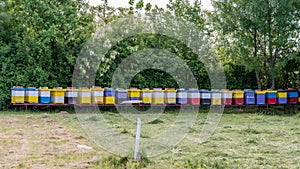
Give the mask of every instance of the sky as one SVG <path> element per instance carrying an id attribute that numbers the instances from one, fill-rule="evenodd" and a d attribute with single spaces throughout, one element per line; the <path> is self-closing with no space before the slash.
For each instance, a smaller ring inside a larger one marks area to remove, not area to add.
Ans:
<path id="1" fill-rule="evenodd" d="M 129 7 L 128 2 L 130 0 L 108 0 L 108 4 L 111 6 L 118 7 Z M 144 0 L 145 3 L 151 2 L 149 3 L 154 4 L 158 6 L 158 7 L 162 7 L 164 8 L 169 1 L 170 0 Z M 213 8 L 210 0 L 201 0 L 203 9 L 212 10 Z M 91 5 L 97 5 L 103 3 L 103 0 L 87 0 L 89 1 Z M 136 0 L 137 3 L 138 0 Z M 193 0 L 189 0 L 191 1 Z"/>

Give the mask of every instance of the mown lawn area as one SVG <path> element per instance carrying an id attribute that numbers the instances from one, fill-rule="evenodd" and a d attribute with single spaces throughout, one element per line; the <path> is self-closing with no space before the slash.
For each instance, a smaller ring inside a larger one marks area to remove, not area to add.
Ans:
<path id="1" fill-rule="evenodd" d="M 188 135 L 177 145 L 167 152 L 154 157 L 145 158 L 136 163 L 129 157 L 121 157 L 112 154 L 100 148 L 83 132 L 75 114 L 64 114 L 45 112 L 23 112 L 0 112 L 0 168 L 123 168 L 220 168 L 300 168 L 300 114 L 286 115 L 269 115 L 258 113 L 225 113 L 213 135 L 208 140 L 201 144 L 193 141 L 198 138 L 206 117 L 208 113 L 199 113 L 196 122 L 189 130 Z M 127 120 L 121 120 L 122 116 L 117 113 L 106 112 L 102 114 L 112 126 L 119 132 L 130 137 L 135 137 L 135 124 Z M 168 127 L 176 117 L 177 113 L 164 113 L 160 115 L 159 119 L 144 125 L 141 136 L 146 138 L 159 133 L 161 128 Z M 94 148 L 92 150 L 76 148 L 80 144 L 86 145 Z"/>

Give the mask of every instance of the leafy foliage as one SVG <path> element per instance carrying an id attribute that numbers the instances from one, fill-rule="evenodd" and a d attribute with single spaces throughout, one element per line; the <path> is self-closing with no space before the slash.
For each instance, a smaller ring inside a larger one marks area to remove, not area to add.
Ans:
<path id="1" fill-rule="evenodd" d="M 26 87 L 32 86 L 65 87 L 72 85 L 72 78 L 78 56 L 82 51 L 87 50 L 83 48 L 90 37 L 92 37 L 97 27 L 107 25 L 117 19 L 131 14 L 142 15 L 164 15 L 176 17 L 195 24 L 204 34 L 212 38 L 213 43 L 210 47 L 215 55 L 205 58 L 213 65 L 213 57 L 221 58 L 227 78 L 227 85 L 229 89 L 242 88 L 284 88 L 291 87 L 300 88 L 300 71 L 299 33 L 300 7 L 297 0 L 284 1 L 276 0 L 243 1 L 237 0 L 213 0 L 214 11 L 210 12 L 201 10 L 201 1 L 196 0 L 192 3 L 186 0 L 171 0 L 164 9 L 150 3 L 146 3 L 142 0 L 137 1 L 129 0 L 130 8 L 116 8 L 108 6 L 108 1 L 104 0 L 103 4 L 94 7 L 89 5 L 83 0 L 59 0 L 55 1 L 47 0 L 1 0 L 0 5 L 0 91 L 0 104 L 6 108 L 10 98 L 10 87 L 18 85 Z M 110 86 L 113 75 L 119 64 L 127 57 L 141 51 L 151 49 L 161 49 L 171 53 L 180 58 L 186 63 L 196 79 L 199 88 L 210 88 L 211 84 L 208 75 L 208 71 L 197 55 L 188 46 L 174 38 L 158 34 L 145 34 L 141 33 L 118 41 L 116 44 L 110 44 L 109 39 L 104 45 L 111 45 L 107 53 L 93 61 L 100 64 L 95 76 L 96 85 Z M 177 88 L 178 84 L 170 74 L 157 69 L 148 69 L 136 74 L 132 80 L 130 86 L 142 88 L 167 87 Z M 168 69 L 172 72 L 183 67 L 176 64 L 169 60 L 173 67 Z M 132 61 L 131 66 L 135 67 L 140 64 Z M 139 53 L 138 57 L 148 57 Z M 87 64 L 85 69 L 90 70 Z M 183 72 L 178 71 L 178 76 Z M 182 36 L 187 30 L 183 30 Z"/>
<path id="2" fill-rule="evenodd" d="M 1 72 L 0 88 L 3 92 L 1 93 L 0 102 L 3 104 L 9 102 L 10 90 L 11 86 L 20 85 L 25 87 L 32 86 L 46 86 L 51 87 L 60 86 L 65 87 L 71 85 L 71 81 L 73 69 L 77 55 L 87 38 L 90 37 L 94 28 L 93 21 L 93 14 L 89 13 L 85 10 L 88 6 L 84 2 L 68 0 L 70 1 L 32 0 L 19 0 L 15 1 L 4 1 L 6 18 L 7 23 L 0 27 L 2 34 L 0 42 L 3 41 L 5 45 L 0 48 Z"/>
<path id="3" fill-rule="evenodd" d="M 222 49 L 226 52 L 222 52 L 227 61 L 231 60 L 237 64 L 242 64 L 249 73 L 255 71 L 258 85 L 258 88 L 276 88 L 276 80 L 278 82 L 277 87 L 300 87 L 298 86 L 294 86 L 293 80 L 286 84 L 281 84 L 281 80 L 286 81 L 289 76 L 288 74 L 282 74 L 286 69 L 287 64 L 289 60 L 293 60 L 296 65 L 299 61 L 299 16 L 300 10 L 298 1 L 292 0 L 288 2 L 277 0 L 246 1 L 232 0 L 216 0 L 212 2 L 216 10 L 211 15 L 215 30 L 219 33 L 217 38 L 220 42 L 219 44 L 218 42 L 219 50 Z M 299 67 L 295 66 L 290 72 L 299 76 Z"/>
<path id="4" fill-rule="evenodd" d="M 102 73 L 97 73 L 96 83 L 105 86 L 109 86 L 113 75 L 119 64 L 128 56 L 132 54 L 136 51 L 140 51 L 151 48 L 158 49 L 163 49 L 175 54 L 184 60 L 188 65 L 197 81 L 200 88 L 209 88 L 210 86 L 208 75 L 205 69 L 204 64 L 199 61 L 198 56 L 191 51 L 187 46 L 178 41 L 162 35 L 148 35 L 142 34 L 124 40 L 119 42 L 117 46 L 113 46 L 110 51 L 107 55 L 107 57 L 111 57 L 112 54 L 117 54 L 116 59 L 111 60 L 109 64 L 109 69 L 107 69 Z M 170 75 L 165 72 L 159 70 L 149 69 L 136 74 L 130 85 L 133 87 L 146 88 L 153 88 L 157 87 L 166 88 L 170 87 L 177 88 L 178 86 L 177 82 Z M 181 65 L 173 65 L 174 70 L 169 71 L 176 71 L 175 69 L 180 70 Z M 175 64 L 171 59 L 169 62 Z M 136 49 L 132 50 L 132 47 L 136 47 Z M 131 63 L 133 67 L 135 63 Z M 164 56 L 160 55 L 162 57 Z M 160 66 L 163 67 L 163 65 Z"/>

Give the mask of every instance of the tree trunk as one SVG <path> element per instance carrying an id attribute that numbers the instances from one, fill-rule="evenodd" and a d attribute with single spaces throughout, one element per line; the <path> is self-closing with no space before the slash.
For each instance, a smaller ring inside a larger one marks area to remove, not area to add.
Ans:
<path id="1" fill-rule="evenodd" d="M 253 57 L 256 58 L 257 56 L 258 47 L 257 36 L 257 30 L 256 27 L 253 33 L 254 46 Z M 261 80 L 259 75 L 259 71 L 258 68 L 255 68 L 255 72 L 256 76 L 257 84 L 258 89 L 261 90 Z"/>
<path id="2" fill-rule="evenodd" d="M 279 51 L 278 47 L 275 51 L 274 55 L 273 56 L 272 65 L 273 69 L 275 69 L 275 65 L 278 53 L 278 49 Z M 272 82 L 271 80 L 272 84 L 271 88 L 274 89 L 275 89 L 276 82 L 275 79 L 274 71 L 272 71 Z"/>
<path id="3" fill-rule="evenodd" d="M 273 89 L 275 89 L 275 78 L 273 73 L 272 76 L 272 82 L 271 80 L 272 84 L 271 87 Z"/>
<path id="4" fill-rule="evenodd" d="M 108 20 L 106 14 L 107 9 L 108 5 L 108 0 L 104 0 L 104 4 L 103 7 L 104 5 L 103 9 L 103 13 L 104 23 L 107 24 L 108 22 Z"/>
<path id="5" fill-rule="evenodd" d="M 262 89 L 260 79 L 259 73 L 256 69 L 255 71 L 257 83 L 257 86 L 260 91 Z"/>
<path id="6" fill-rule="evenodd" d="M 271 31 L 272 27 L 272 5 L 270 3 L 272 2 L 268 2 L 269 4 L 268 15 L 267 19 L 268 29 L 268 45 L 269 53 L 270 63 L 271 61 L 269 69 L 271 76 L 271 88 L 274 89 L 275 89 L 275 78 L 274 71 L 273 71 L 275 68 L 275 56 L 273 54 L 273 44 L 272 29 Z"/>

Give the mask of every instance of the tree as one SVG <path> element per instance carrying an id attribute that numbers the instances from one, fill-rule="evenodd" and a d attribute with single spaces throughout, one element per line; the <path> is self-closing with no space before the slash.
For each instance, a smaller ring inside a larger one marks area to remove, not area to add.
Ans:
<path id="1" fill-rule="evenodd" d="M 167 4 L 168 13 L 169 12 L 175 16 L 177 17 L 181 17 L 184 19 L 197 25 L 203 29 L 204 31 L 205 21 L 205 14 L 201 8 L 201 1 L 197 0 L 196 0 L 192 3 L 191 3 L 187 0 L 176 0 L 172 1 L 172 0 Z"/>
<path id="2" fill-rule="evenodd" d="M 124 16 L 129 13 L 129 9 L 127 8 L 121 8 L 123 7 L 116 8 L 108 5 L 108 0 L 103 0 L 103 3 L 96 6 L 91 6 L 91 11 L 94 13 L 95 17 L 96 26 L 100 26 L 108 24 L 108 23 L 117 18 Z"/>
<path id="3" fill-rule="evenodd" d="M 257 82 L 257 86 L 259 89 L 264 88 L 276 88 L 276 80 L 289 77 L 283 77 L 282 71 L 283 72 L 288 60 L 297 60 L 297 52 L 299 49 L 299 26 L 299 11 L 300 7 L 297 0 L 292 0 L 287 2 L 278 0 L 265 0 L 251 1 L 229 0 L 216 0 L 212 2 L 215 9 L 212 13 L 212 17 L 214 28 L 218 33 L 218 39 L 222 42 L 218 44 L 220 49 L 224 49 L 225 58 L 228 60 L 233 60 L 238 64 L 244 65 L 247 71 L 255 71 Z M 296 71 L 296 68 L 291 71 Z"/>
<path id="4" fill-rule="evenodd" d="M 63 1 L 39 0 L 18 0 L 6 2 L 5 13 L 8 17 L 7 25 L 8 31 L 5 32 L 5 36 L 1 36 L 0 42 L 5 40 L 8 47 L 4 54 L 1 47 L 1 65 L 0 82 L 1 86 L 0 90 L 3 91 L 0 98 L 2 104 L 9 100 L 9 90 L 12 86 L 21 85 L 25 87 L 32 86 L 42 86 L 55 87 L 60 86 L 65 87 L 71 85 L 72 74 L 77 56 L 85 42 L 91 35 L 95 26 L 93 23 L 94 15 L 89 11 L 90 7 L 82 1 L 75 1 L 71 0 Z"/>
<path id="5" fill-rule="evenodd" d="M 198 56 L 194 53 L 183 43 L 175 39 L 169 38 L 162 35 L 152 34 L 137 34 L 137 35 L 118 41 L 117 44 L 110 44 L 109 40 L 114 39 L 114 36 L 105 38 L 110 45 L 116 45 L 111 47 L 108 54 L 104 56 L 98 56 L 103 58 L 90 62 L 96 62 L 100 60 L 101 64 L 97 74 L 96 83 L 105 86 L 110 86 L 111 79 L 114 72 L 123 59 L 137 51 L 152 48 L 163 49 L 173 53 L 183 59 L 189 66 L 198 81 L 198 86 L 202 88 L 209 88 L 209 79 L 204 65 L 199 60 Z M 204 26 L 204 22 L 198 1 L 191 5 L 187 1 L 183 1 L 182 9 L 179 5 L 181 1 L 177 1 L 169 5 L 169 11 L 165 11 L 164 9 L 154 6 L 149 3 L 145 5 L 143 0 L 141 0 L 136 3 L 132 0 L 128 3 L 131 5 L 128 14 L 133 14 L 140 15 L 144 13 L 147 15 L 167 15 L 185 20 L 196 24 L 202 30 Z M 139 73 L 133 80 L 131 85 L 137 87 L 143 88 L 144 87 L 176 87 L 178 86 L 170 76 L 166 75 L 166 73 L 156 70 L 150 70 Z M 84 72 L 91 72 L 92 66 L 88 63 L 83 64 L 83 68 Z M 94 49 L 93 52 L 97 56 L 97 50 L 92 47 L 95 42 L 91 42 L 89 49 Z M 91 51 L 87 50 L 86 52 L 88 56 Z M 186 29 L 181 33 L 186 35 Z M 171 81 L 171 83 L 162 83 L 166 81 Z M 121 24 L 119 29 L 123 32 Z M 133 62 L 132 67 L 137 66 Z M 156 79 L 157 83 L 150 79 Z M 138 28 L 138 23 L 135 23 L 136 27 Z M 183 15 L 182 19 L 179 15 Z M 86 82 L 89 80 L 82 80 Z M 86 61 L 82 60 L 80 61 L 84 62 Z M 160 21 L 155 21 L 159 23 Z M 168 80 L 165 78 L 168 77 Z"/>

